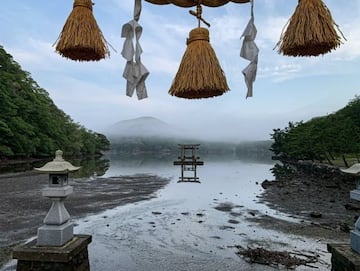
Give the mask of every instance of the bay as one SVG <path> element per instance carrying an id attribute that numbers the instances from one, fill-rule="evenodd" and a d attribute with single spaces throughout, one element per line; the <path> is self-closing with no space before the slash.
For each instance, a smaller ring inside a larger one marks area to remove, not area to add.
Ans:
<path id="1" fill-rule="evenodd" d="M 273 180 L 270 169 L 274 166 L 274 161 L 245 161 L 233 156 L 201 157 L 205 165 L 198 168 L 197 174 L 201 183 L 178 183 L 181 168 L 173 165 L 172 158 L 168 157 L 155 159 L 140 157 L 107 156 L 104 168 L 89 171 L 80 178 L 91 178 L 95 176 L 109 177 L 138 174 L 153 174 L 171 179 L 170 183 L 157 193 L 156 198 L 150 200 L 118 207 L 76 221 L 75 233 L 92 235 L 93 240 L 89 247 L 89 254 L 91 270 L 126 270 L 130 271 L 163 270 L 278 270 L 278 267 L 255 264 L 250 264 L 236 254 L 237 246 L 248 247 L 264 247 L 270 250 L 312 252 L 321 255 L 320 260 L 316 265 L 317 270 L 328 270 L 330 260 L 326 248 L 326 243 L 300 236 L 279 232 L 274 229 L 265 229 L 248 219 L 254 216 L 268 215 L 296 223 L 300 222 L 266 206 L 257 200 L 262 191 L 261 182 L 266 179 Z M 1 270 L 15 270 L 14 260 Z M 309 270 L 309 268 L 300 266 L 295 270 Z"/>
<path id="2" fill-rule="evenodd" d="M 119 159 L 119 157 L 111 157 L 109 167 L 104 176 L 114 176 L 132 174 L 154 174 L 171 179 L 170 183 L 157 193 L 157 197 L 149 201 L 119 207 L 80 221 L 76 231 L 93 235 L 93 242 L 89 248 L 91 268 L 95 270 L 231 270 L 278 270 L 278 267 L 250 264 L 236 254 L 236 246 L 264 247 L 271 250 L 290 251 L 315 252 L 323 255 L 315 270 L 328 270 L 329 256 L 326 252 L 326 244 L 300 236 L 286 234 L 272 230 L 262 228 L 247 219 L 253 216 L 267 215 L 282 219 L 300 223 L 284 214 L 269 208 L 264 203 L 259 203 L 256 196 L 262 192 L 261 182 L 266 179 L 273 180 L 270 169 L 274 166 L 274 161 L 243 161 L 234 156 L 203 156 L 204 166 L 198 167 L 197 173 L 201 183 L 178 183 L 181 168 L 173 165 L 172 159 Z M 295 270 L 309 270 L 309 267 L 300 267 Z"/>

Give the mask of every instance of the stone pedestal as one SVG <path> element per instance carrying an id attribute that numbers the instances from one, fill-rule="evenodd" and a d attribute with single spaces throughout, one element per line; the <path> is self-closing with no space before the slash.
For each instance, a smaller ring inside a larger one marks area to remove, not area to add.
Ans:
<path id="1" fill-rule="evenodd" d="M 355 200 L 360 201 L 360 190 L 357 189 L 355 190 L 350 191 L 350 198 Z"/>
<path id="2" fill-rule="evenodd" d="M 73 225 L 70 221 L 70 216 L 64 205 L 64 201 L 69 194 L 73 193 L 73 187 L 67 185 L 60 187 L 48 187 L 42 190 L 42 195 L 51 199 L 52 205 L 49 211 L 44 220 L 45 225 L 41 226 L 38 230 L 37 246 L 62 246 L 71 239 L 73 238 Z"/>
<path id="3" fill-rule="evenodd" d="M 350 242 L 351 248 L 359 254 L 360 257 L 360 233 L 357 229 L 350 232 Z"/>
<path id="4" fill-rule="evenodd" d="M 334 271 L 360 271 L 360 256 L 356 251 L 352 250 L 349 244 L 327 244 L 327 250 L 332 254 L 331 261 L 331 270 Z"/>
<path id="5" fill-rule="evenodd" d="M 72 239 L 61 247 L 54 247 L 36 246 L 37 239 L 13 249 L 13 258 L 18 260 L 17 265 L 17 271 L 43 271 L 47 270 L 56 271 L 88 271 L 90 270 L 87 246 L 93 239 L 90 235 L 75 235 Z"/>
<path id="6" fill-rule="evenodd" d="M 355 251 L 360 254 L 360 218 L 358 218 L 355 224 L 355 228 L 350 234 L 350 242 L 351 248 Z M 350 192 L 350 198 L 355 200 L 360 201 L 360 190 L 358 189 L 357 189 Z"/>
<path id="7" fill-rule="evenodd" d="M 59 225 L 44 225 L 39 228 L 38 229 L 38 234 L 37 245 L 40 246 L 61 246 L 73 238 L 73 223 L 69 222 L 66 223 L 58 226 Z"/>

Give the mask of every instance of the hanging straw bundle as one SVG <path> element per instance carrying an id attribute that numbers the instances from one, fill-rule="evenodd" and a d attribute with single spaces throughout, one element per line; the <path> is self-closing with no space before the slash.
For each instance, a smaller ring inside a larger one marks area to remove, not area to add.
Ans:
<path id="1" fill-rule="evenodd" d="M 56 43 L 56 51 L 64 57 L 80 61 L 97 61 L 104 58 L 110 54 L 106 42 L 100 29 L 97 24 L 92 12 L 92 8 L 93 4 L 91 0 L 74 0 L 73 9 L 68 18 Z"/>
<path id="2" fill-rule="evenodd" d="M 316 56 L 327 53 L 340 46 L 341 40 L 334 26 L 338 27 L 334 21 L 329 10 L 321 0 L 299 0 L 298 6 L 289 21 L 286 31 L 281 35 L 280 40 L 277 44 L 278 52 L 288 56 Z"/>
<path id="3" fill-rule="evenodd" d="M 199 27 L 190 31 L 189 37 L 187 40 L 187 48 L 183 57 L 178 71 L 169 91 L 171 95 L 183 98 L 194 99 L 218 96 L 229 90 L 224 73 L 219 63 L 214 51 L 209 42 L 209 31 L 205 28 Z"/>

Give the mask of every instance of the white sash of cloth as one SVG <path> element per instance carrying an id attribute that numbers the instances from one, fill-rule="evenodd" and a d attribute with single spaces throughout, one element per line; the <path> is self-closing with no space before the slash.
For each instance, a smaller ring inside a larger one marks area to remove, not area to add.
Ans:
<path id="1" fill-rule="evenodd" d="M 124 69 L 123 76 L 127 81 L 126 90 L 126 95 L 131 98 L 136 88 L 137 97 L 140 100 L 148 97 L 146 88 L 145 81 L 149 74 L 149 72 L 146 68 L 141 62 L 141 55 L 143 51 L 139 42 L 142 32 L 142 27 L 137 23 L 140 17 L 141 9 L 141 0 L 135 0 L 134 15 L 134 19 L 123 25 L 121 33 L 121 37 L 125 39 L 122 50 L 121 54 L 127 61 Z M 135 35 L 135 47 L 134 49 L 133 39 Z"/>
<path id="2" fill-rule="evenodd" d="M 257 30 L 254 23 L 254 17 L 253 10 L 254 0 L 251 0 L 251 17 L 241 37 L 244 38 L 242 46 L 240 53 L 240 57 L 250 61 L 250 64 L 246 68 L 241 71 L 244 76 L 245 82 L 247 86 L 247 93 L 246 98 L 253 96 L 253 83 L 256 78 L 258 59 L 259 49 L 254 41 L 257 33 Z"/>

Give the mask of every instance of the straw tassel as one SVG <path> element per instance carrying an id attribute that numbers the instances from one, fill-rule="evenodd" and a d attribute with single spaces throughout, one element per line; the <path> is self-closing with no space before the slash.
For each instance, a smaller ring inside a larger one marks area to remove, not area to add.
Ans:
<path id="1" fill-rule="evenodd" d="M 93 4 L 91 0 L 74 0 L 73 9 L 68 18 L 56 43 L 56 51 L 62 56 L 73 60 L 82 61 L 98 61 L 110 55 L 106 41 L 93 15 L 92 10 Z"/>
<path id="2" fill-rule="evenodd" d="M 225 92 L 229 90 L 223 70 L 222 70 L 214 51 L 209 42 L 209 31 L 205 28 L 199 27 L 190 31 L 189 37 L 187 40 L 187 48 L 182 59 L 177 73 L 169 91 L 169 94 L 178 97 L 190 99 L 195 99 L 212 97 L 221 95 Z"/>
<path id="3" fill-rule="evenodd" d="M 336 30 L 335 27 L 340 31 L 337 25 L 334 21 L 329 10 L 321 0 L 299 0 L 298 5 L 293 15 L 289 20 L 286 31 L 281 35 L 280 40 L 277 44 L 278 52 L 284 55 L 291 56 L 316 56 L 328 53 L 332 50 L 340 46 L 341 42 L 341 39 Z"/>

